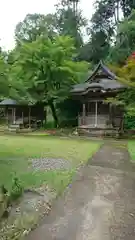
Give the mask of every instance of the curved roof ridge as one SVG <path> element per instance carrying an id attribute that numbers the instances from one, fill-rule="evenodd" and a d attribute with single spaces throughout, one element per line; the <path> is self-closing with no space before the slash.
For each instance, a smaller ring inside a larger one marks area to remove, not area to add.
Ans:
<path id="1" fill-rule="evenodd" d="M 101 59 L 100 61 L 93 72 L 92 73 L 88 78 L 86 81 L 87 82 L 91 81 L 93 77 L 97 74 L 99 69 L 101 68 L 103 71 L 104 72 L 107 74 L 110 79 L 111 81 L 111 79 L 115 79 L 116 77 L 116 75 L 112 72 L 110 70 L 103 62 Z"/>

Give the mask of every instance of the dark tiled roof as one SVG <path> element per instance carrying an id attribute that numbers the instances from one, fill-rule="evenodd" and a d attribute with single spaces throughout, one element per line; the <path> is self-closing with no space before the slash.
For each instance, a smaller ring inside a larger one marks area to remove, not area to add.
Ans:
<path id="1" fill-rule="evenodd" d="M 111 79 L 100 79 L 100 84 L 103 86 L 101 87 L 105 89 L 105 90 L 109 89 L 107 90 L 112 89 L 117 89 L 122 88 L 125 86 L 123 85 L 116 80 L 115 79 L 109 80 Z"/>
<path id="2" fill-rule="evenodd" d="M 80 92 L 85 91 L 88 87 L 89 89 L 89 83 L 84 83 L 82 84 L 78 84 L 74 85 L 71 91 L 72 92 Z"/>
<path id="3" fill-rule="evenodd" d="M 112 90 L 125 88 L 125 86 L 120 83 L 116 80 L 118 78 L 103 64 L 100 60 L 100 62 L 94 71 L 87 79 L 85 82 L 80 84 L 74 85 L 71 91 L 71 93 L 85 93 L 89 91 L 89 90 L 93 88 L 105 90 Z M 102 74 L 101 79 L 99 76 L 101 75 L 98 75 L 98 79 L 96 78 L 97 74 L 100 69 L 101 69 L 104 74 Z M 104 75 L 106 76 L 103 76 Z"/>
<path id="4" fill-rule="evenodd" d="M 4 99 L 4 100 L 0 102 L 0 106 L 14 106 L 18 105 L 23 106 L 32 106 L 36 103 L 33 103 L 29 101 L 30 102 L 26 101 L 19 101 L 17 102 L 16 100 L 12 99 Z"/>

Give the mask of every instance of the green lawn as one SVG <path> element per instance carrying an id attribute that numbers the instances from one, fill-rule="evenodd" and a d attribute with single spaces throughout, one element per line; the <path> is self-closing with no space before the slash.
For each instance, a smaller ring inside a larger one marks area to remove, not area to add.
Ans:
<path id="1" fill-rule="evenodd" d="M 38 137 L 34 136 L 30 137 L 22 136 L 0 136 L 0 186 L 3 182 L 9 189 L 11 186 L 11 180 L 16 173 L 17 175 L 23 183 L 24 187 L 28 188 L 29 187 L 37 187 L 43 184 L 47 184 L 53 188 L 58 192 L 60 192 L 65 188 L 67 184 L 71 182 L 73 174 L 75 173 L 75 170 L 78 165 L 86 162 L 92 155 L 99 148 L 100 144 L 99 142 L 91 142 L 87 140 L 82 140 L 62 139 L 54 137 Z M 52 171 L 31 171 L 27 169 L 29 164 L 28 159 L 32 157 L 34 158 L 41 157 L 61 158 L 72 161 L 73 169 L 69 171 L 58 170 Z"/>
<path id="2" fill-rule="evenodd" d="M 131 158 L 134 162 L 135 160 L 135 140 L 130 140 L 128 143 L 128 150 L 131 156 Z"/>

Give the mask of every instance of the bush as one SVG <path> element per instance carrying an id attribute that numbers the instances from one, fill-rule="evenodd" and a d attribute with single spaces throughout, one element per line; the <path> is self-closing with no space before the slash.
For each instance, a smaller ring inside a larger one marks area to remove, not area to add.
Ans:
<path id="1" fill-rule="evenodd" d="M 4 214 L 8 212 L 7 211 L 9 204 L 9 197 L 8 192 L 3 185 L 0 187 L 0 219 L 6 215 Z"/>
<path id="2" fill-rule="evenodd" d="M 124 128 L 127 129 L 135 129 L 135 116 L 125 115 L 124 120 Z"/>
<path id="3" fill-rule="evenodd" d="M 43 128 L 46 129 L 54 129 L 54 121 L 47 121 L 49 122 L 45 122 Z"/>
<path id="4" fill-rule="evenodd" d="M 66 118 L 68 119 L 64 118 L 66 119 L 60 119 L 59 126 L 60 127 L 62 128 L 69 127 L 67 128 L 72 127 L 76 127 L 77 125 L 77 121 L 79 121 L 75 118 Z"/>
<path id="5" fill-rule="evenodd" d="M 80 110 L 81 106 L 79 101 L 77 101 L 70 99 L 66 99 L 66 100 L 58 104 L 57 105 L 57 109 L 59 122 L 59 126 L 63 128 L 64 127 L 74 127 L 78 125 L 78 113 Z"/>
<path id="6" fill-rule="evenodd" d="M 10 193 L 10 197 L 11 201 L 17 200 L 18 198 L 22 196 L 23 192 L 23 188 L 21 183 L 19 179 L 16 177 L 14 177 L 12 185 L 12 188 Z"/>

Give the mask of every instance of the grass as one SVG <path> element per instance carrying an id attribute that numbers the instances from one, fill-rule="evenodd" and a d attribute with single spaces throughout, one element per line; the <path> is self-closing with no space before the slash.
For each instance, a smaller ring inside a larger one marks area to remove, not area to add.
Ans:
<path id="1" fill-rule="evenodd" d="M 130 140 L 128 143 L 128 150 L 130 154 L 132 161 L 135 161 L 135 140 Z"/>
<path id="2" fill-rule="evenodd" d="M 53 188 L 59 194 L 71 181 L 74 173 L 77 166 L 86 162 L 97 150 L 100 145 L 100 143 L 95 142 L 91 142 L 87 140 L 80 140 L 64 139 L 53 137 L 38 137 L 34 136 L 30 137 L 22 136 L 0 136 L 0 185 L 3 184 L 10 189 L 12 183 L 12 179 L 15 174 L 19 177 L 23 184 L 25 188 L 34 187 L 38 187 L 44 184 L 46 184 Z M 73 165 L 73 169 L 70 171 L 29 171 L 28 168 L 29 164 L 28 158 L 36 158 L 40 157 L 62 158 L 68 161 L 69 159 Z"/>

